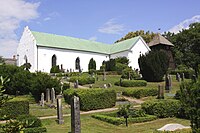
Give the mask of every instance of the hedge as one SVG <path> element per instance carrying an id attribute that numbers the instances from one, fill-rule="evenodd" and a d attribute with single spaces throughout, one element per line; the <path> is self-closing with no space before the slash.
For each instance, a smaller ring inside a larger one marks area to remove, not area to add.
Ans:
<path id="1" fill-rule="evenodd" d="M 177 116 L 179 115 L 181 107 L 180 101 L 176 100 L 152 100 L 154 101 L 149 101 L 142 103 L 141 108 L 142 106 L 142 108 L 147 114 L 154 115 L 160 118 L 172 117 Z"/>
<path id="2" fill-rule="evenodd" d="M 144 80 L 122 80 L 121 85 L 123 87 L 137 87 L 146 86 L 147 84 L 148 83 Z M 120 81 L 116 81 L 118 82 L 115 82 L 115 85 L 120 86 Z"/>
<path id="3" fill-rule="evenodd" d="M 116 125 L 124 124 L 125 122 L 125 118 L 119 117 L 113 117 L 105 115 L 92 115 L 92 117 L 97 119 L 103 121 Z M 147 115 L 143 117 L 128 118 L 128 122 L 131 123 L 138 123 L 150 121 L 157 119 L 157 117 L 152 115 Z"/>
<path id="4" fill-rule="evenodd" d="M 91 110 L 107 108 L 115 106 L 116 98 L 116 94 L 115 90 L 101 89 L 69 89 L 65 91 L 64 90 L 64 95 L 65 101 L 69 104 L 72 97 L 74 95 L 78 96 L 80 99 L 80 109 L 83 110 Z"/>
<path id="5" fill-rule="evenodd" d="M 26 128 L 22 131 L 24 131 L 24 133 L 40 133 L 47 132 L 47 131 L 46 127 L 36 127 L 34 128 Z"/>
<path id="6" fill-rule="evenodd" d="M 6 119 L 10 119 L 18 117 L 20 115 L 30 114 L 29 113 L 29 102 L 27 101 L 8 101 L 7 103 L 6 101 L 6 105 L 5 103 L 0 110 L 0 119 L 2 120 Z"/>
<path id="7" fill-rule="evenodd" d="M 157 88 L 127 88 L 123 90 L 122 95 L 129 96 L 133 97 L 138 98 L 149 96 L 155 96 L 159 93 L 158 92 Z"/>
<path id="8" fill-rule="evenodd" d="M 70 77 L 69 81 L 72 82 L 76 82 L 74 81 L 78 80 L 78 82 L 80 85 L 91 84 L 95 83 L 95 78 L 88 75 L 89 76 L 74 76 Z"/>
<path id="9" fill-rule="evenodd" d="M 35 116 L 29 115 L 21 115 L 19 116 L 15 119 L 21 122 L 26 124 L 24 126 L 29 128 L 40 127 L 42 126 L 41 120 Z"/>
<path id="10" fill-rule="evenodd" d="M 175 75 L 178 73 L 180 74 L 184 73 L 185 78 L 189 79 L 190 78 L 191 78 L 194 73 L 195 75 L 195 71 L 190 69 L 186 69 L 188 70 L 171 70 L 170 74 Z"/>

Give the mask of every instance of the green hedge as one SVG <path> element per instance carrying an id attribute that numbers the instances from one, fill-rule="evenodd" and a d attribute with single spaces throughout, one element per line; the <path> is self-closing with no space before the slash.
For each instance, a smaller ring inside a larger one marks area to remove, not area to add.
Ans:
<path id="1" fill-rule="evenodd" d="M 191 78 L 194 73 L 195 75 L 195 71 L 191 69 L 186 69 L 188 70 L 171 70 L 170 74 L 175 75 L 178 73 L 180 74 L 184 73 L 185 78 L 189 79 L 190 78 Z"/>
<path id="2" fill-rule="evenodd" d="M 91 84 L 95 83 L 95 78 L 90 76 L 86 76 L 84 75 L 82 76 L 74 76 L 70 77 L 69 81 L 71 82 L 75 82 L 77 79 L 80 85 Z"/>
<path id="3" fill-rule="evenodd" d="M 159 93 L 158 92 L 157 88 L 127 88 L 123 90 L 122 94 L 126 96 L 131 96 L 132 97 L 139 98 L 149 96 L 155 96 Z"/>
<path id="4" fill-rule="evenodd" d="M 69 105 L 70 103 L 71 97 L 74 95 L 78 96 L 80 99 L 80 109 L 83 110 L 91 110 L 107 108 L 115 106 L 116 98 L 116 94 L 115 90 L 105 89 L 69 89 L 65 91 L 64 92 L 64 96 L 65 100 Z"/>
<path id="5" fill-rule="evenodd" d="M 24 126 L 29 128 L 40 127 L 42 126 L 41 120 L 35 116 L 29 115 L 21 115 L 17 117 L 16 120 L 21 121 L 19 122 L 25 123 Z"/>
<path id="6" fill-rule="evenodd" d="M 180 115 L 179 114 L 179 113 L 181 106 L 180 101 L 176 100 L 152 100 L 154 101 L 149 101 L 142 103 L 141 108 L 142 106 L 142 108 L 147 114 L 154 115 L 160 118 L 172 117 Z"/>
<path id="7" fill-rule="evenodd" d="M 29 102 L 27 101 L 9 101 L 5 104 L 4 104 L 0 110 L 0 118 L 1 120 L 6 119 L 10 119 L 18 117 L 20 115 L 30 114 L 29 113 Z"/>
<path id="8" fill-rule="evenodd" d="M 116 125 L 125 124 L 125 119 L 122 117 L 118 118 L 120 117 L 113 117 L 105 115 L 92 115 L 92 117 L 97 119 L 103 121 Z M 157 117 L 152 115 L 147 115 L 143 117 L 128 118 L 128 122 L 131 123 L 138 123 L 150 121 L 157 119 Z"/>
<path id="9" fill-rule="evenodd" d="M 40 133 L 47 132 L 47 131 L 46 127 L 36 127 L 34 128 L 26 128 L 22 131 L 24 131 L 24 133 Z"/>
<path id="10" fill-rule="evenodd" d="M 137 87 L 146 86 L 147 84 L 148 83 L 144 80 L 122 80 L 121 85 L 123 87 Z M 120 86 L 120 81 L 116 81 L 118 82 L 115 82 L 115 85 Z"/>

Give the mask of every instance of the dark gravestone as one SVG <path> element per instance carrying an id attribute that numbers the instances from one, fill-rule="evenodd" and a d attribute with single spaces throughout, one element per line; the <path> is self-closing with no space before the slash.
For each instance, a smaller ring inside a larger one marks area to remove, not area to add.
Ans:
<path id="1" fill-rule="evenodd" d="M 178 73 L 176 73 L 176 79 L 179 83 L 180 81 L 180 74 Z"/>
<path id="2" fill-rule="evenodd" d="M 81 128 L 80 113 L 80 104 L 79 97 L 74 96 L 73 98 L 72 96 L 71 103 L 71 132 L 74 133 L 81 133 Z"/>
<path id="3" fill-rule="evenodd" d="M 76 80 L 74 84 L 74 88 L 78 88 L 79 84 L 78 80 Z"/>
<path id="4" fill-rule="evenodd" d="M 112 84 L 110 83 L 109 82 L 107 86 L 108 88 L 112 87 Z"/>
<path id="5" fill-rule="evenodd" d="M 40 106 L 44 107 L 44 93 L 41 93 L 41 95 Z"/>
<path id="6" fill-rule="evenodd" d="M 106 79 L 106 73 L 104 68 L 103 70 L 103 81 L 107 80 Z"/>
<path id="7" fill-rule="evenodd" d="M 46 101 L 47 103 L 50 102 L 51 98 L 50 100 L 50 89 L 48 87 L 46 90 Z"/>
<path id="8" fill-rule="evenodd" d="M 159 83 L 158 86 L 158 97 L 156 98 L 160 99 L 164 99 L 164 90 L 163 85 L 162 87 Z"/>
<path id="9" fill-rule="evenodd" d="M 63 124 L 64 122 L 62 110 L 62 95 L 57 95 L 57 120 L 58 124 Z"/>
<path id="10" fill-rule="evenodd" d="M 172 81 L 171 76 L 167 74 L 165 77 L 165 88 L 166 92 L 169 92 L 171 90 L 172 86 Z"/>
<path id="11" fill-rule="evenodd" d="M 184 73 L 182 73 L 181 76 L 181 80 L 184 81 L 185 77 Z"/>

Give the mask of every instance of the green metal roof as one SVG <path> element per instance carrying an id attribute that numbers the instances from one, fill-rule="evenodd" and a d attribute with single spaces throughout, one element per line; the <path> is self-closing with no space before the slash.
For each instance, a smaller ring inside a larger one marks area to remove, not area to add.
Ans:
<path id="1" fill-rule="evenodd" d="M 45 33 L 33 31 L 31 31 L 36 40 L 37 45 L 39 46 L 48 47 L 59 48 L 75 50 L 92 52 L 106 54 L 110 54 L 117 53 L 122 51 L 129 50 L 137 41 L 140 37 L 137 37 L 120 42 L 110 45 L 108 44 L 82 39 L 65 36 L 58 35 Z"/>

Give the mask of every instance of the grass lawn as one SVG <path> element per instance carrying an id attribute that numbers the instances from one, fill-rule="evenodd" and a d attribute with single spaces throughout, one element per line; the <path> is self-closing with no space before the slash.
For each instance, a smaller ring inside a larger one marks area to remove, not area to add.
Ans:
<path id="1" fill-rule="evenodd" d="M 128 128 L 127 126 L 126 128 L 125 124 L 123 125 L 116 126 L 99 120 L 92 118 L 91 115 L 81 115 L 81 132 L 84 133 L 149 133 L 153 132 L 157 129 L 165 125 L 166 124 L 173 123 L 177 123 L 181 124 L 185 126 L 189 126 L 190 124 L 191 123 L 187 120 L 175 118 L 170 118 L 160 119 L 149 122 L 133 124 L 129 124 Z M 67 133 L 71 131 L 71 122 L 70 117 L 64 117 L 64 125 L 59 125 L 56 123 L 56 119 L 50 119 L 42 120 L 43 125 L 47 128 L 48 133 L 56 133 L 54 132 L 61 133 Z"/>

